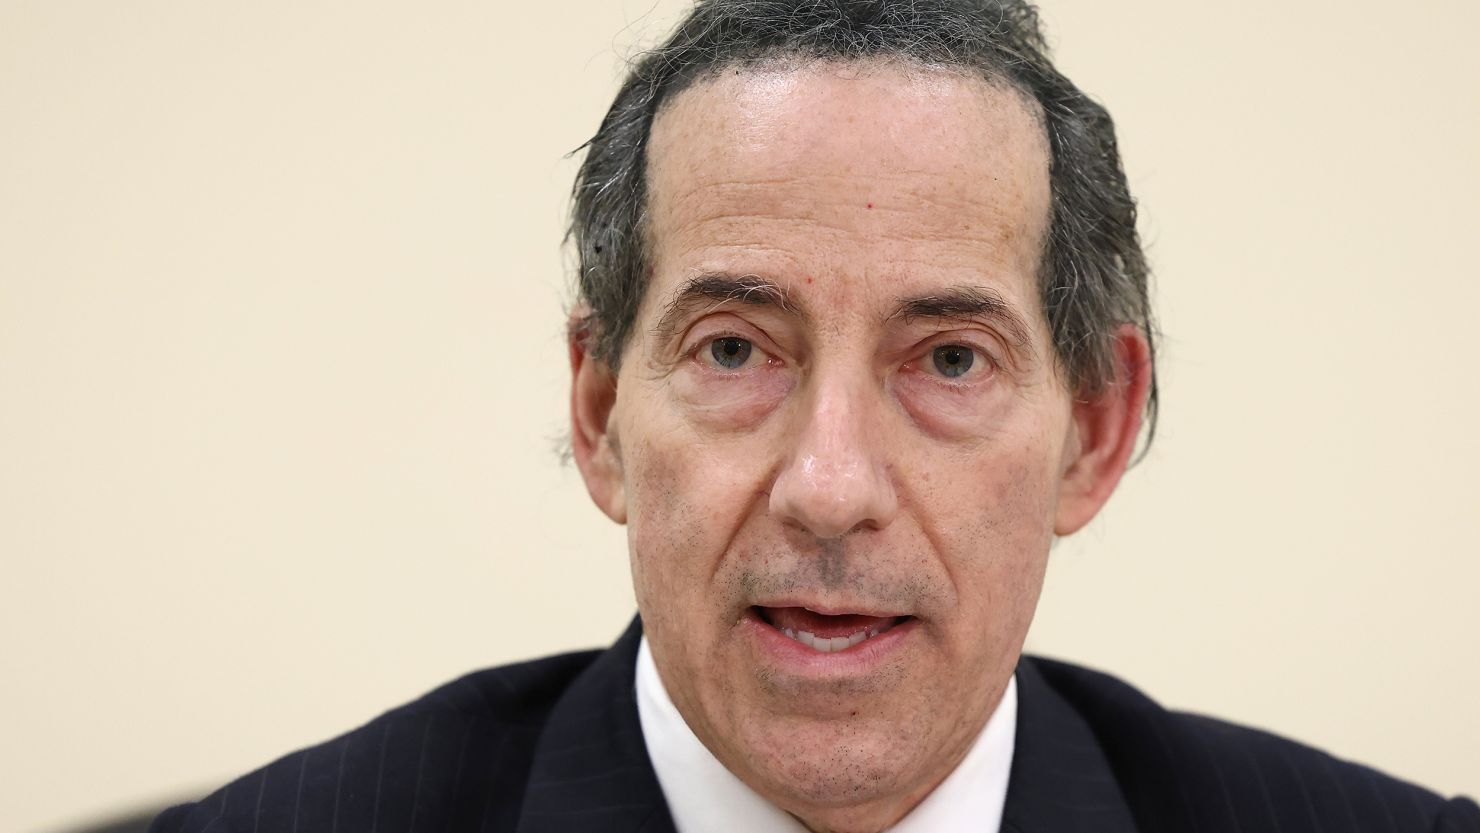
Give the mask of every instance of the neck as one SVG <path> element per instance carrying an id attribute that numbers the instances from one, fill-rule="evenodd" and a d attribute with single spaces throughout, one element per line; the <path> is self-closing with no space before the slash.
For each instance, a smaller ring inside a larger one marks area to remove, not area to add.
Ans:
<path id="1" fill-rule="evenodd" d="M 787 810 L 812 833 L 880 833 L 895 825 L 931 793 L 960 761 L 966 750 L 962 750 L 955 758 L 948 769 L 928 785 L 896 801 L 876 801 L 863 804 L 798 812 Z"/>

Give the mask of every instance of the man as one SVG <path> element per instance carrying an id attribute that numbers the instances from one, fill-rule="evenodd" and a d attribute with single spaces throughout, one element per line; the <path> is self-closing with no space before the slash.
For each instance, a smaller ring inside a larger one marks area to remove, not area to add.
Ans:
<path id="1" fill-rule="evenodd" d="M 478 672 L 328 743 L 290 755 L 156 821 L 155 831 L 260 830 L 993 831 L 1480 830 L 1480 810 L 1266 734 L 1168 711 L 1113 678 L 1021 655 L 1054 538 L 1078 531 L 1101 509 L 1124 471 L 1157 398 L 1146 270 L 1109 117 L 1048 63 L 1031 7 L 1007 0 L 709 0 L 634 69 L 590 146 L 577 182 L 572 235 L 580 257 L 580 304 L 570 323 L 572 450 L 595 504 L 626 528 L 640 618 L 613 648 Z"/>

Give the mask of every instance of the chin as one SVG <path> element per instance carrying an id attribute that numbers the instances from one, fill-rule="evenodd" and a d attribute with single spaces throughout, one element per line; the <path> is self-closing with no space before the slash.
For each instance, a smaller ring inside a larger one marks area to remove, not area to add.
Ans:
<path id="1" fill-rule="evenodd" d="M 831 817 L 866 808 L 886 808 L 927 793 L 967 750 L 980 725 L 974 725 L 978 694 L 987 690 L 980 679 L 965 687 L 956 687 L 952 667 L 985 663 L 949 659 L 925 621 L 901 621 L 879 636 L 837 653 L 817 654 L 775 631 L 764 615 L 746 614 L 688 664 L 692 672 L 675 676 L 689 681 L 674 700 L 707 747 L 746 784 L 782 809 L 805 818 Z"/>
<path id="2" fill-rule="evenodd" d="M 887 803 L 919 788 L 906 782 L 906 774 L 922 772 L 923 750 L 911 747 L 924 739 L 910 736 L 905 726 L 889 720 L 814 722 L 789 718 L 772 726 L 751 725 L 744 734 L 754 788 L 787 811 L 802 814 L 866 804 Z"/>

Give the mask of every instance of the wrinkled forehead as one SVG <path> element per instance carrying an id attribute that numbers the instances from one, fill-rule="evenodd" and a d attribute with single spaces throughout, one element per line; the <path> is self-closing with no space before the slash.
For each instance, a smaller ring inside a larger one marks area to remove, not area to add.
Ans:
<path id="1" fill-rule="evenodd" d="M 1026 284 L 1011 288 L 1025 303 L 1036 294 L 1036 277 L 1050 215 L 1049 150 L 1037 108 L 1015 89 L 961 71 L 897 61 L 754 64 L 715 71 L 667 101 L 654 123 L 648 151 L 647 239 L 658 275 L 675 281 L 704 258 L 748 249 L 753 257 L 814 262 L 794 265 L 800 273 L 815 269 L 824 254 L 839 263 L 869 257 L 894 261 L 907 278 L 929 281 L 930 273 L 951 272 L 956 283 L 976 272 Z"/>

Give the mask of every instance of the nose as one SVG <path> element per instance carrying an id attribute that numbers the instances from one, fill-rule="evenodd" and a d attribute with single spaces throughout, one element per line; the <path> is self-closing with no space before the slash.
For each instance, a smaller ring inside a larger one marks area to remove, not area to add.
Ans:
<path id="1" fill-rule="evenodd" d="M 871 396 L 867 384 L 837 380 L 815 387 L 800 417 L 789 456 L 773 483 L 769 501 L 770 513 L 821 538 L 835 538 L 859 529 L 881 529 L 891 523 L 899 507 L 886 456 L 888 442 L 881 419 L 884 402 Z"/>

